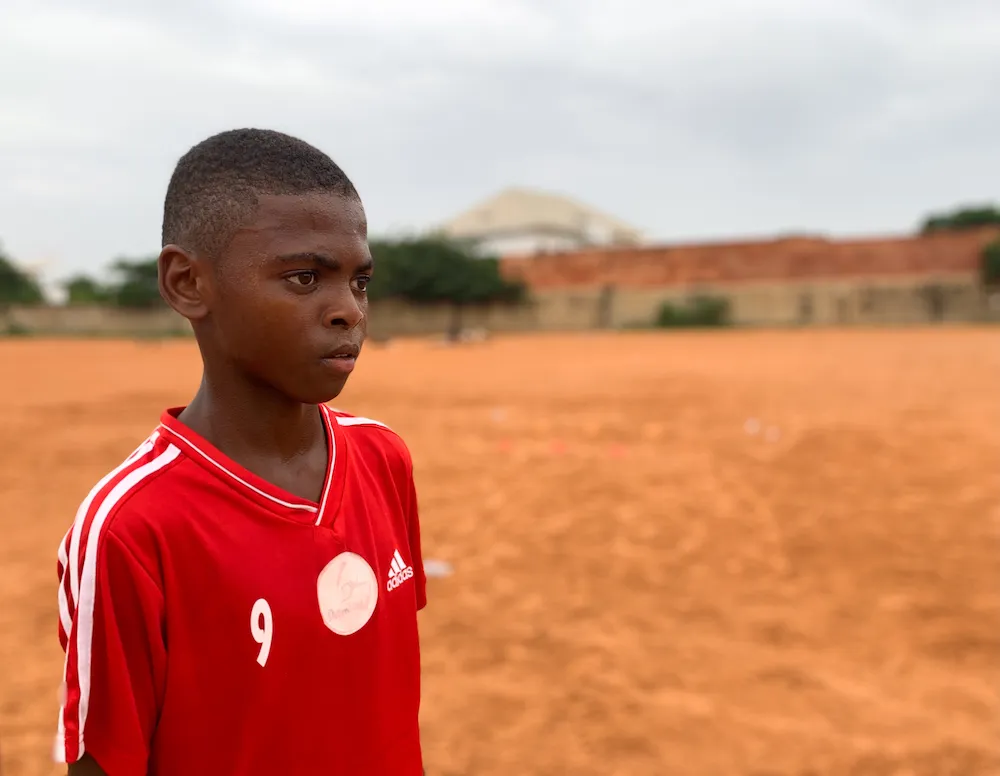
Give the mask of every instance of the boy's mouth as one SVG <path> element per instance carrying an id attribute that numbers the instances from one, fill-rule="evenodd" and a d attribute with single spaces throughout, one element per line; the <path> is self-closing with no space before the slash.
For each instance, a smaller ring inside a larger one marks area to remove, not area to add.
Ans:
<path id="1" fill-rule="evenodd" d="M 340 347 L 335 350 L 331 351 L 324 356 L 324 359 L 356 359 L 360 351 L 360 347 L 356 345 L 346 345 Z"/>
<path id="2" fill-rule="evenodd" d="M 356 345 L 344 345 L 328 353 L 322 360 L 325 365 L 331 369 L 345 375 L 353 371 L 357 357 L 360 351 L 360 347 Z"/>

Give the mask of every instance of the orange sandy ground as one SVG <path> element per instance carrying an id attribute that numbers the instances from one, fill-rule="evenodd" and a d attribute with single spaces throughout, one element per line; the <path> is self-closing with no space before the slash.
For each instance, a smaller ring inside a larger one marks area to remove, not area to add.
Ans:
<path id="1" fill-rule="evenodd" d="M 430 582 L 430 607 L 421 615 L 425 673 L 423 724 L 428 771 L 432 776 L 741 774 L 1000 775 L 1000 330 L 938 330 L 527 337 L 451 348 L 415 342 L 368 350 L 338 407 L 384 420 L 405 436 L 416 460 L 427 557 L 451 561 L 456 573 Z M 199 360 L 193 344 L 27 340 L 0 342 L 0 452 L 0 750 L 4 776 L 48 775 L 62 657 L 56 638 L 55 549 L 84 494 L 150 431 L 163 406 L 184 403 L 198 384 Z M 747 419 L 760 419 L 760 433 L 747 434 Z"/>

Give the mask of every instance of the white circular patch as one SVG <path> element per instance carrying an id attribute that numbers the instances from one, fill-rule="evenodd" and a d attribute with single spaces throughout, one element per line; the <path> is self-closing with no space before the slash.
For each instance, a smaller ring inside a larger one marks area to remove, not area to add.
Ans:
<path id="1" fill-rule="evenodd" d="M 318 602 L 323 619 L 327 627 L 336 634 L 344 636 L 356 633 L 369 621 L 375 609 L 378 597 L 378 586 L 374 571 L 365 559 L 353 552 L 343 552 L 330 561 L 320 573 L 317 583 Z"/>

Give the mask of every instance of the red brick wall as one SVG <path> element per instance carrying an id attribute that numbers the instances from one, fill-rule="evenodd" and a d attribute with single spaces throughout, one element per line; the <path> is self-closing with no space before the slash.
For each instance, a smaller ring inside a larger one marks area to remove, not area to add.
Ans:
<path id="1" fill-rule="evenodd" d="M 551 288 L 613 284 L 622 287 L 641 287 L 740 282 L 977 272 L 983 246 L 1000 235 L 1000 228 L 987 228 L 982 230 L 931 236 L 876 240 L 831 241 L 811 238 L 795 238 L 758 242 L 646 247 L 634 249 L 592 250 L 575 253 L 542 255 L 528 258 L 506 257 L 501 260 L 501 270 L 507 277 L 524 279 L 531 288 Z"/>

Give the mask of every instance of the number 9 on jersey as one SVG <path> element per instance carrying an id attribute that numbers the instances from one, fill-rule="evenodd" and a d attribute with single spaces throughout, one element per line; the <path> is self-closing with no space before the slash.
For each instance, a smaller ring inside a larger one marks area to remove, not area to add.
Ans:
<path id="1" fill-rule="evenodd" d="M 256 661 L 263 667 L 268 659 L 273 635 L 273 621 L 271 609 L 267 601 L 261 597 L 253 604 L 250 621 L 251 632 L 255 641 L 261 645 Z"/>

